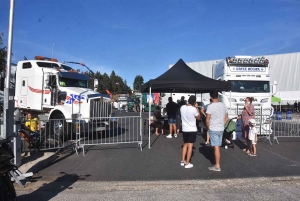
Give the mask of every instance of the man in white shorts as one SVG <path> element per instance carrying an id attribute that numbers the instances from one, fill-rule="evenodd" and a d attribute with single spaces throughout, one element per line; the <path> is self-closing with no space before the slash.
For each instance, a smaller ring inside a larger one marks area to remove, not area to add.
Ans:
<path id="1" fill-rule="evenodd" d="M 210 105 L 207 108 L 206 115 L 207 113 L 206 119 L 206 123 L 211 142 L 211 146 L 213 146 L 214 147 L 215 165 L 211 167 L 209 167 L 209 170 L 216 171 L 221 171 L 220 164 L 220 147 L 222 144 L 222 139 L 224 130 L 224 126 L 226 123 L 228 119 L 228 114 L 226 106 L 218 100 L 218 91 L 212 91 L 211 90 L 210 95 L 212 101 Z"/>

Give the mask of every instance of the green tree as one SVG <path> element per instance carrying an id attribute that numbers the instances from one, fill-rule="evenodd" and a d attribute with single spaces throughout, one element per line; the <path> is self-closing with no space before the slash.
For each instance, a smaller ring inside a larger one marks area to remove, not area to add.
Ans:
<path id="1" fill-rule="evenodd" d="M 5 72 L 7 59 L 7 49 L 6 47 L 2 47 L 3 43 L 2 37 L 5 35 L 2 33 L 0 33 L 0 70 L 1 74 L 3 72 Z"/>
<path id="2" fill-rule="evenodd" d="M 113 70 L 110 75 L 110 84 L 111 88 L 110 89 L 112 93 L 118 93 L 118 85 L 116 83 L 120 82 L 119 81 L 114 71 L 115 70 Z"/>
<path id="3" fill-rule="evenodd" d="M 106 90 L 109 90 L 112 94 L 111 88 L 110 79 L 107 73 L 105 73 L 102 75 L 102 79 L 97 82 L 99 82 L 99 86 L 100 85 L 100 81 L 103 83 L 103 89 L 98 92 L 105 94 L 106 94 Z M 105 86 L 105 90 L 104 88 Z"/>
<path id="4" fill-rule="evenodd" d="M 108 74 L 104 73 L 102 76 L 101 73 L 97 71 L 94 77 L 91 73 L 87 72 L 86 73 L 90 78 L 89 84 L 89 88 L 93 89 L 94 87 L 94 80 L 95 78 L 98 79 L 98 85 L 97 90 L 98 92 L 106 94 L 107 93 L 106 90 L 107 90 L 111 93 L 118 93 L 116 94 L 125 93 L 131 93 L 131 89 L 130 88 L 127 84 L 126 79 L 125 81 L 113 71 L 111 73 L 109 77 Z"/>
<path id="5" fill-rule="evenodd" d="M 140 86 L 144 84 L 144 80 L 142 76 L 141 75 L 137 75 L 134 80 L 133 86 L 134 90 L 140 90 Z"/>
<path id="6" fill-rule="evenodd" d="M 7 47 L 2 47 L 3 43 L 3 40 L 2 39 L 4 35 L 3 33 L 0 33 L 0 87 L 2 91 L 4 87 L 4 80 L 6 67 L 7 59 Z"/>

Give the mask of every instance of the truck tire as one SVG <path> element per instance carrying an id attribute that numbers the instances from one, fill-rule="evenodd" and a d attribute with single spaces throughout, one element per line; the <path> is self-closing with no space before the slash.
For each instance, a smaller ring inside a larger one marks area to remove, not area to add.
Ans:
<path id="1" fill-rule="evenodd" d="M 53 132 L 54 138 L 55 139 L 62 143 L 70 139 L 67 138 L 71 135 L 71 128 L 67 122 L 66 121 L 64 115 L 60 114 L 53 116 L 53 119 L 51 119 L 50 124 L 51 131 Z"/>

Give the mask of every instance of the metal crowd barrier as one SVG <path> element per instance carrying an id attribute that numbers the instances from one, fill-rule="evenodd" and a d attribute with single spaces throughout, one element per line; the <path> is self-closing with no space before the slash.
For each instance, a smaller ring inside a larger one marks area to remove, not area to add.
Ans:
<path id="1" fill-rule="evenodd" d="M 83 149 L 83 156 L 85 153 L 85 146 L 93 146 L 109 144 L 121 144 L 136 143 L 142 152 L 142 121 L 140 116 L 125 116 L 123 117 L 107 117 L 107 121 L 105 122 L 98 121 L 97 117 L 92 119 L 92 120 L 87 119 L 75 120 L 76 130 L 76 141 L 77 139 L 76 153 L 79 149 Z M 88 123 L 81 123 L 86 121 L 88 120 Z"/>
<path id="2" fill-rule="evenodd" d="M 107 144 L 114 144 L 137 143 L 139 148 L 142 150 L 141 120 L 140 116 L 126 116 L 124 117 L 106 117 L 86 119 L 55 119 L 43 121 L 40 121 L 41 129 L 36 132 L 29 131 L 23 129 L 21 134 L 22 138 L 23 151 L 42 150 L 47 150 L 64 148 L 69 146 L 73 147 L 77 154 L 80 149 L 82 149 L 85 155 L 85 146 L 95 146 Z"/>
<path id="3" fill-rule="evenodd" d="M 265 138 L 264 142 L 267 141 L 272 145 L 271 138 L 273 132 L 272 129 L 272 125 L 271 116 L 273 113 L 273 109 L 272 107 L 268 108 L 263 108 L 260 106 L 258 106 L 254 105 L 255 111 L 256 128 L 258 132 L 258 137 L 261 138 Z M 244 105 L 239 105 L 234 108 L 228 108 L 227 107 L 229 116 L 236 116 L 241 115 L 244 107 Z M 240 131 L 238 132 L 241 132 L 241 127 L 236 129 Z"/>
<path id="4" fill-rule="evenodd" d="M 272 145 L 271 139 L 272 133 L 273 135 L 272 125 L 272 121 L 270 115 L 265 115 L 259 114 L 255 116 L 256 124 L 256 128 L 258 132 L 258 138 L 265 138 L 264 142 L 267 141 Z"/>
<path id="5" fill-rule="evenodd" d="M 292 138 L 296 137 L 300 137 L 300 114 L 290 114 L 292 115 L 281 114 L 283 115 L 279 117 L 281 118 L 277 118 L 275 115 L 274 118 L 272 121 L 273 123 L 272 128 L 273 126 L 273 141 L 276 141 L 278 145 L 279 143 L 278 138 L 287 137 L 292 137 Z"/>

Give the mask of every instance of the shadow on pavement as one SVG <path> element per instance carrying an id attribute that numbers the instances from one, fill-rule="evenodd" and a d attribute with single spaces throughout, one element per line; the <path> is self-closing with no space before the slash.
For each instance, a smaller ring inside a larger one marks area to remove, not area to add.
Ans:
<path id="1" fill-rule="evenodd" d="M 201 153 L 205 158 L 209 160 L 211 164 L 214 164 L 215 162 L 214 152 L 213 147 L 205 145 L 204 143 L 199 144 L 202 146 L 200 147 L 199 148 L 199 153 Z"/>
<path id="2" fill-rule="evenodd" d="M 41 187 L 29 194 L 23 195 L 21 195 L 17 197 L 18 201 L 37 200 L 42 201 L 46 201 L 50 200 L 56 196 L 61 192 L 62 192 L 67 189 L 72 189 L 71 185 L 80 180 L 85 180 L 85 178 L 90 176 L 92 175 L 86 175 L 80 176 L 76 174 L 68 174 L 64 172 L 60 172 L 60 174 L 64 174 L 63 175 L 52 182 L 48 184 L 46 183 Z"/>

